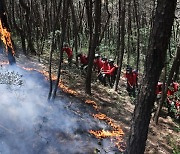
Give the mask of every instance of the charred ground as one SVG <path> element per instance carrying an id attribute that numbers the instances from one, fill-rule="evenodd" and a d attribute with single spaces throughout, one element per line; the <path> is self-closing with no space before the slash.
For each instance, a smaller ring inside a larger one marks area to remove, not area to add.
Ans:
<path id="1" fill-rule="evenodd" d="M 66 104 L 66 108 L 68 108 L 74 112 L 74 114 L 81 115 L 82 112 L 88 113 L 90 110 L 92 114 L 100 112 L 104 114 L 113 119 L 116 123 L 120 125 L 125 135 L 123 137 L 125 141 L 127 138 L 131 121 L 131 117 L 134 109 L 133 99 L 129 97 L 125 87 L 125 80 L 123 77 L 121 78 L 120 87 L 117 93 L 109 87 L 105 87 L 100 84 L 94 75 L 92 89 L 92 96 L 86 95 L 84 91 L 84 77 L 81 73 L 79 69 L 78 70 L 74 64 L 71 68 L 64 64 L 63 63 L 62 74 L 62 82 L 64 85 L 77 92 L 77 95 L 65 93 L 60 90 L 57 95 L 59 100 L 63 99 L 65 95 L 71 98 L 81 100 L 81 104 L 85 102 L 85 100 L 90 100 L 95 101 L 98 107 L 98 111 L 94 108 L 92 104 L 85 104 L 78 108 L 79 112 L 75 109 L 74 111 L 74 103 Z M 180 135 L 179 130 L 179 125 L 173 121 L 170 117 L 168 117 L 166 113 L 166 109 L 164 108 L 165 114 L 160 117 L 159 125 L 156 127 L 152 121 L 149 130 L 149 134 L 146 149 L 146 153 L 173 153 L 173 150 L 179 150 L 180 140 L 178 136 Z M 22 66 L 27 67 L 48 71 L 48 60 L 46 56 L 42 57 L 41 62 L 38 61 L 35 57 L 31 57 L 27 58 L 21 55 L 17 59 L 17 63 Z M 68 138 L 67 134 L 60 133 L 59 137 L 62 142 L 67 138 Z M 83 133 L 83 126 L 76 130 L 76 133 Z M 53 68 L 55 74 L 56 71 L 56 59 L 54 59 L 54 63 Z M 97 153 L 102 151 L 98 148 L 92 152 Z M 99 139 L 99 143 L 101 146 L 103 140 Z M 41 122 L 46 121 L 42 117 Z M 94 128 L 98 131 L 98 126 Z M 89 135 L 86 134 L 87 140 Z M 45 129 L 43 133 L 47 133 Z M 53 133 L 57 135 L 54 131 Z"/>

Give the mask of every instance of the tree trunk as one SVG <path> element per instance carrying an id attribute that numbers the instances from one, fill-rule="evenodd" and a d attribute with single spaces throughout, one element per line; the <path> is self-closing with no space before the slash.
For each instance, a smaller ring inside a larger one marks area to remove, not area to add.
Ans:
<path id="1" fill-rule="evenodd" d="M 25 18 L 26 18 L 27 33 L 28 31 L 27 35 L 28 39 L 27 38 L 28 42 L 28 46 L 31 52 L 31 53 L 36 55 L 36 53 L 33 42 L 32 37 L 32 23 L 30 15 L 30 8 L 23 0 L 19 0 L 19 2 L 23 9 L 24 8 L 26 12 Z"/>
<path id="2" fill-rule="evenodd" d="M 67 20 L 68 12 L 69 2 L 67 0 L 63 0 L 63 13 L 61 22 L 62 26 L 62 31 L 61 38 L 60 43 L 61 41 L 60 46 L 59 50 L 60 48 L 59 63 L 57 76 L 57 80 L 56 80 L 54 88 L 52 94 L 51 101 L 55 101 L 54 100 L 56 96 L 57 89 L 59 84 L 61 72 L 61 68 L 63 55 L 63 50 L 62 52 L 63 44 L 65 39 L 66 33 Z"/>
<path id="3" fill-rule="evenodd" d="M 132 33 L 131 24 L 131 0 L 128 2 L 128 25 L 127 30 L 128 34 L 127 49 L 127 65 L 129 65 L 130 59 L 130 54 L 131 48 L 130 45 L 131 47 L 130 42 L 131 39 L 130 38 Z"/>
<path id="4" fill-rule="evenodd" d="M 5 4 L 3 0 L 0 0 L 0 18 L 3 30 L 4 29 L 6 29 L 10 34 L 10 29 L 8 24 L 8 20 L 6 19 L 8 19 L 5 11 Z M 8 48 L 6 49 L 7 51 L 9 64 L 12 65 L 16 63 L 16 62 L 13 51 L 14 51 L 13 47 L 12 48 L 12 44 L 13 46 L 12 41 L 11 37 L 9 35 L 10 39 L 9 37 L 8 40 L 11 41 L 10 45 L 7 40 L 7 38 L 4 39 L 6 39 L 5 41 L 7 42 L 4 42 L 6 47 Z"/>
<path id="5" fill-rule="evenodd" d="M 155 17 L 155 19 L 153 23 L 153 28 L 151 32 L 150 40 L 146 59 L 145 66 L 145 73 L 142 84 L 140 88 L 140 93 L 138 97 L 133 116 L 133 121 L 131 126 L 129 138 L 127 142 L 127 148 L 125 152 L 127 154 L 143 154 L 145 150 L 146 141 L 147 139 L 148 129 L 151 117 L 151 111 L 153 107 L 156 95 L 155 92 L 157 83 L 163 67 L 164 67 L 165 56 L 166 50 L 167 52 L 168 44 L 170 39 L 172 26 L 173 24 L 175 14 L 174 14 L 176 6 L 176 0 L 158 0 Z"/>
<path id="6" fill-rule="evenodd" d="M 57 14 L 55 19 L 56 19 L 53 26 L 53 32 L 51 40 L 51 46 L 49 58 L 49 78 L 50 84 L 48 97 L 48 101 L 52 100 L 51 99 L 52 93 L 53 88 L 52 87 L 53 82 L 52 81 L 52 65 L 51 67 L 52 63 L 52 55 L 55 48 L 55 31 L 57 27 L 58 24 L 57 24 L 61 8 L 61 6 L 62 0 L 60 0 L 58 7 Z"/>
<path id="7" fill-rule="evenodd" d="M 90 53 L 92 41 L 93 29 L 93 17 L 92 12 L 93 4 L 92 0 L 85 0 L 86 7 L 86 11 L 88 23 L 89 33 L 89 43 L 88 56 Z"/>
<path id="8" fill-rule="evenodd" d="M 15 17 L 14 2 L 14 0 L 12 0 L 12 16 L 13 24 L 16 30 L 19 34 L 21 38 L 22 49 L 24 54 L 26 55 L 27 54 L 26 49 L 25 34 L 22 28 L 19 27 L 16 22 Z"/>
<path id="9" fill-rule="evenodd" d="M 137 55 L 136 68 L 137 72 L 139 70 L 139 66 L 140 54 L 140 23 L 139 18 L 138 7 L 139 5 L 138 0 L 134 0 L 134 5 L 135 15 L 137 30 L 137 46 L 136 44 L 137 48 L 136 46 L 137 51 Z"/>
<path id="10" fill-rule="evenodd" d="M 117 47 L 116 51 L 117 61 L 117 65 L 119 65 L 119 60 L 120 62 L 119 58 L 120 60 L 120 48 L 121 44 L 120 46 L 121 42 L 120 43 L 121 39 L 121 26 L 122 18 L 122 14 L 121 10 L 122 12 L 122 7 L 121 0 L 119 0 L 118 8 L 119 6 L 118 15 L 118 28 L 117 32 L 118 30 L 117 41 Z M 109 37 L 106 39 L 110 40 Z"/>
<path id="11" fill-rule="evenodd" d="M 86 87 L 85 89 L 86 93 L 90 95 L 91 93 L 91 82 L 92 70 L 94 58 L 96 48 L 99 43 L 100 30 L 101 26 L 101 0 L 96 0 L 95 3 L 95 20 L 94 18 L 95 24 L 95 32 L 94 32 L 92 41 L 90 51 L 88 57 L 88 66 L 87 70 L 86 83 Z"/>
<path id="12" fill-rule="evenodd" d="M 76 15 L 73 3 L 73 0 L 70 0 L 70 6 L 72 15 L 73 25 L 73 31 L 74 41 L 75 51 L 76 63 L 78 60 L 77 56 L 78 48 L 78 41 L 77 43 L 78 39 L 78 33 L 77 22 Z"/>
<path id="13" fill-rule="evenodd" d="M 117 74 L 115 85 L 115 91 L 119 90 L 118 89 L 118 86 L 120 78 L 121 71 L 124 54 L 125 46 L 125 12 L 126 4 L 126 0 L 124 0 L 122 6 L 122 11 L 121 16 L 122 14 L 121 20 L 122 18 L 121 25 L 121 50 L 118 63 L 119 64 Z"/>

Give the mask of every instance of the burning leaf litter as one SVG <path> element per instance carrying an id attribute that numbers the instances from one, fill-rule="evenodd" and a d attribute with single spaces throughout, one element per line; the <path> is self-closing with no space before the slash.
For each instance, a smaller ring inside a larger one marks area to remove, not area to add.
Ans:
<path id="1" fill-rule="evenodd" d="M 96 102 L 91 100 L 86 100 L 85 103 L 87 104 L 91 104 L 95 109 L 96 110 L 98 111 L 99 110 L 98 106 Z"/>
<path id="2" fill-rule="evenodd" d="M 114 129 L 112 130 L 104 130 L 104 129 L 96 131 L 89 129 L 90 130 L 89 133 L 94 135 L 96 138 L 101 139 L 107 138 L 112 139 L 113 142 L 115 142 L 115 144 L 117 147 L 117 148 L 121 150 L 122 148 L 122 137 L 123 133 L 120 127 L 111 119 L 104 114 L 97 114 L 93 115 L 94 118 L 98 118 L 99 120 L 103 120 Z M 75 91 L 70 89 L 62 84 L 62 80 L 59 84 L 59 87 L 64 91 L 73 95 L 77 95 L 79 94 Z M 37 129 L 36 130 L 36 131 L 38 135 L 41 139 L 46 140 L 46 144 L 49 143 L 48 138 L 41 133 L 44 126 L 44 121 L 41 126 L 41 128 Z M 24 70 L 31 71 L 35 71 L 39 72 L 44 75 L 48 81 L 49 73 L 45 71 L 41 71 L 37 69 L 31 68 L 20 67 L 24 69 Z M 91 104 L 96 111 L 100 110 L 96 102 L 91 100 L 86 100 L 85 103 L 87 104 Z M 14 72 L 10 75 L 15 76 L 17 76 L 20 82 L 20 78 L 23 77 L 17 73 Z M 56 80 L 56 76 L 54 75 L 52 75 L 52 80 Z M 12 80 L 13 83 L 16 80 Z M 76 115 L 78 115 L 77 113 Z"/>
<path id="3" fill-rule="evenodd" d="M 89 132 L 95 136 L 96 138 L 101 139 L 109 137 L 112 138 L 116 145 L 120 151 L 123 151 L 124 145 L 123 146 L 124 142 L 122 138 L 122 137 L 124 134 L 124 133 L 119 125 L 115 123 L 112 119 L 108 117 L 105 114 L 99 113 L 94 115 L 93 114 L 94 118 L 98 118 L 97 119 L 106 121 L 113 129 L 114 130 L 97 130 L 99 131 L 90 130 Z"/>
<path id="4" fill-rule="evenodd" d="M 114 122 L 113 121 L 113 120 L 105 115 L 105 114 L 100 113 L 98 114 L 93 115 L 94 118 L 98 118 L 97 119 L 106 121 L 108 125 L 109 125 L 115 130 L 97 130 L 99 131 L 90 130 L 89 133 L 94 135 L 95 137 L 99 139 L 108 138 L 112 138 L 119 150 L 122 151 L 123 146 L 124 142 L 123 143 L 122 137 L 124 134 L 120 126 Z M 71 89 L 70 89 L 64 85 L 63 85 L 62 81 L 61 81 L 58 86 L 65 92 L 76 96 L 79 94 L 77 92 Z M 31 71 L 33 71 L 35 70 L 41 73 L 45 76 L 48 81 L 49 78 L 49 73 L 45 71 L 42 71 L 30 68 L 24 68 L 23 66 L 23 69 Z M 87 104 L 91 104 L 96 111 L 99 111 L 99 108 L 96 102 L 88 99 L 84 101 Z M 52 80 L 54 81 L 56 80 L 56 76 L 52 74 Z"/>

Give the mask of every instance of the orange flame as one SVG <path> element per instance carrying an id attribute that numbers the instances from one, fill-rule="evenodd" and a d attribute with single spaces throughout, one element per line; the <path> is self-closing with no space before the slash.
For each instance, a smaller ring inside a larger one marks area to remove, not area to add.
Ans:
<path id="1" fill-rule="evenodd" d="M 121 144 L 123 141 L 122 137 L 124 134 L 124 133 L 119 125 L 115 123 L 112 119 L 106 116 L 105 114 L 100 113 L 98 114 L 93 115 L 94 118 L 98 118 L 97 119 L 106 121 L 114 130 L 97 130 L 99 131 L 90 130 L 89 133 L 93 134 L 96 138 L 101 139 L 109 137 L 113 139 L 114 139 L 114 141 L 119 150 L 123 151 L 122 150 L 122 144 Z"/>
<path id="2" fill-rule="evenodd" d="M 111 126 L 113 130 L 97 130 L 99 131 L 90 130 L 89 133 L 93 135 L 97 138 L 99 139 L 108 138 L 108 137 L 112 139 L 112 140 L 120 151 L 123 151 L 122 147 L 123 148 L 124 148 L 122 136 L 124 135 L 124 133 L 120 126 L 116 123 L 110 118 L 104 114 L 100 113 L 98 114 L 94 114 L 93 117 L 99 119 L 99 120 L 103 120 L 108 123 L 107 124 Z M 75 91 L 71 89 L 70 89 L 63 84 L 61 80 L 58 86 L 65 92 L 67 92 L 74 95 L 78 95 L 79 94 Z M 32 68 L 28 68 L 22 67 L 24 69 L 30 71 L 37 71 L 41 73 L 45 76 L 48 81 L 49 79 L 49 73 L 47 71 L 43 71 Z M 85 103 L 90 104 L 91 104 L 98 112 L 99 108 L 96 102 L 91 100 L 86 99 Z M 57 78 L 53 73 L 52 75 L 52 79 L 54 82 Z"/>
<path id="3" fill-rule="evenodd" d="M 70 89 L 61 82 L 63 81 L 60 81 L 59 85 L 58 83 L 58 87 L 60 87 L 63 91 L 73 95 L 77 95 L 77 92 L 71 89 Z M 28 71 L 35 71 L 39 72 L 44 75 L 47 80 L 49 80 L 49 73 L 48 72 L 43 70 L 43 71 L 37 69 L 31 68 L 29 68 L 23 67 L 22 66 L 20 67 Z M 51 77 L 54 82 L 57 78 L 56 75 L 52 74 L 51 73 Z"/>
<path id="4" fill-rule="evenodd" d="M 8 47 L 12 49 L 12 53 L 14 56 L 15 52 L 16 51 L 14 51 L 11 39 L 11 35 L 9 31 L 5 28 L 3 27 L 2 22 L 0 19 L 0 32 L 1 36 L 0 37 L 3 42 L 4 43 L 6 47 L 6 51 L 8 52 Z"/>
<path id="5" fill-rule="evenodd" d="M 99 110 L 98 106 L 96 102 L 91 100 L 86 100 L 85 102 L 86 104 L 90 104 L 97 110 Z"/>

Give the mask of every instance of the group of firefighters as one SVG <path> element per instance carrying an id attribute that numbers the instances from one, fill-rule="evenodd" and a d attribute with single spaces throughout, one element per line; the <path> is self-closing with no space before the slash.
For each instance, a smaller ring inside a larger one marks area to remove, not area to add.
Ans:
<path id="1" fill-rule="evenodd" d="M 111 88 L 112 87 L 113 87 L 115 81 L 118 68 L 117 65 L 114 64 L 114 60 L 112 59 L 108 59 L 105 57 L 101 57 L 100 55 L 96 54 L 95 53 L 94 64 L 94 70 L 97 71 L 97 76 L 100 82 L 105 86 L 107 86 L 107 80 Z M 127 67 L 125 76 L 127 80 L 127 91 L 128 91 L 130 96 L 134 96 L 135 98 L 135 93 L 137 85 L 138 85 L 137 82 L 138 75 L 137 71 L 132 70 L 132 68 L 128 66 Z M 81 66 L 80 65 L 81 70 L 85 70 L 87 67 L 88 63 L 88 59 L 87 55 L 80 53 L 78 55 L 77 53 L 77 58 Z M 72 51 L 68 46 L 68 44 L 65 44 L 63 50 L 63 52 L 66 52 L 68 58 L 68 62 L 70 66 L 72 62 L 73 53 Z"/>
<path id="2" fill-rule="evenodd" d="M 167 101 L 166 99 L 168 109 L 168 113 L 170 114 L 174 114 L 172 111 L 173 110 L 175 110 L 176 113 L 175 113 L 175 116 L 179 118 L 180 114 L 180 98 L 178 98 L 178 95 L 177 97 L 176 92 L 178 92 L 179 88 L 179 84 L 176 82 L 172 82 L 168 88 L 167 93 Z M 157 95 L 161 95 L 162 91 L 163 84 L 162 82 L 158 82 L 156 89 L 156 93 Z"/>
<path id="3" fill-rule="evenodd" d="M 109 59 L 109 61 L 106 57 L 102 58 L 100 55 L 96 54 L 95 53 L 94 63 L 93 61 L 94 67 L 93 69 L 97 72 L 98 75 L 97 76 L 100 82 L 105 86 L 107 86 L 107 79 L 111 88 L 114 84 L 117 72 L 118 67 L 114 64 L 114 60 L 113 59 Z M 81 70 L 86 69 L 86 68 L 88 64 L 88 60 L 87 56 L 81 53 L 77 55 L 77 57 L 81 65 L 80 68 L 83 69 Z"/>
<path id="4" fill-rule="evenodd" d="M 113 59 L 109 59 L 109 61 L 106 57 L 102 58 L 100 55 L 96 54 L 95 53 L 94 64 L 94 70 L 96 70 L 98 75 L 97 76 L 100 82 L 105 86 L 107 86 L 107 80 L 111 88 L 113 86 L 115 81 L 118 67 L 114 64 L 114 60 Z M 125 77 L 127 81 L 127 90 L 130 96 L 136 97 L 136 90 L 138 87 L 138 73 L 137 71 L 132 69 L 132 67 L 128 66 L 127 66 L 126 70 Z M 80 65 L 81 70 L 85 70 L 87 67 L 88 63 L 88 59 L 87 55 L 80 53 L 77 56 L 77 58 L 81 66 Z M 177 93 L 179 86 L 179 84 L 174 82 L 171 85 L 172 89 L 168 89 L 167 96 L 167 103 L 168 101 L 170 105 L 171 103 L 171 97 L 169 96 L 173 96 L 176 91 Z M 67 45 L 69 44 L 65 44 L 62 50 L 67 54 L 69 66 L 72 62 L 73 52 L 69 46 Z M 158 82 L 158 84 L 156 90 L 156 94 L 159 95 L 162 91 L 162 83 Z M 179 101 L 176 102 L 178 102 L 176 106 L 179 108 Z"/>

